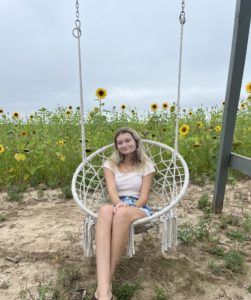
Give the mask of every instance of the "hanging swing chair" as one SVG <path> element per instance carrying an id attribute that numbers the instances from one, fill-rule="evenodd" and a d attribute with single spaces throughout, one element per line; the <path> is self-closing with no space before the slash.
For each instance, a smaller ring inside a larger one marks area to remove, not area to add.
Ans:
<path id="1" fill-rule="evenodd" d="M 154 212 L 151 216 L 136 220 L 130 225 L 129 242 L 128 240 L 127 254 L 131 257 L 135 254 L 134 235 L 146 231 L 153 226 L 158 224 L 161 231 L 161 249 L 164 254 L 169 248 L 174 249 L 177 244 L 177 219 L 175 211 L 175 207 L 185 194 L 188 186 L 189 178 L 189 173 L 187 165 L 184 159 L 178 152 L 179 110 L 181 74 L 182 43 L 183 39 L 183 26 L 185 23 L 184 1 L 182 1 L 182 10 L 179 18 L 181 26 L 179 67 L 178 82 L 178 89 L 175 138 L 175 147 L 173 148 L 159 142 L 148 140 L 143 140 L 143 145 L 147 155 L 154 162 L 155 170 L 152 187 L 149 197 L 148 203 L 152 208 Z M 110 157 L 114 148 L 114 144 L 107 145 L 96 151 L 87 157 L 85 143 L 84 110 L 83 99 L 82 76 L 80 39 L 81 33 L 79 15 L 79 5 L 76 0 L 76 27 L 73 31 L 73 35 L 77 38 L 78 42 L 79 73 L 80 83 L 80 101 L 81 123 L 82 157 L 82 162 L 77 168 L 73 176 L 72 183 L 72 193 L 75 201 L 82 211 L 86 214 L 84 226 L 84 251 L 87 258 L 94 255 L 93 245 L 95 234 L 95 227 L 97 219 L 97 213 L 100 207 L 106 203 L 109 203 L 108 194 L 103 171 L 103 167 L 104 161 Z"/>

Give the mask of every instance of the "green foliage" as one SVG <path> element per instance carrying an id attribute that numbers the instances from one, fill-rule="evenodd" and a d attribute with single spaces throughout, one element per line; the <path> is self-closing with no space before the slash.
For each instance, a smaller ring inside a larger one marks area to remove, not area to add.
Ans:
<path id="1" fill-rule="evenodd" d="M 58 277 L 57 281 L 59 285 L 64 287 L 65 288 L 70 287 L 72 283 L 73 282 L 81 278 L 81 276 L 79 268 L 74 265 L 66 265 L 59 269 L 58 273 Z"/>
<path id="2" fill-rule="evenodd" d="M 204 193 L 200 198 L 198 201 L 198 208 L 202 210 L 203 210 L 209 206 L 210 204 L 209 205 L 209 200 L 208 193 Z"/>
<path id="3" fill-rule="evenodd" d="M 200 220 L 197 225 L 193 225 L 189 223 L 185 223 L 179 226 L 178 231 L 178 237 L 183 243 L 188 245 L 191 244 L 196 241 L 208 241 L 210 238 L 210 234 L 209 225 L 207 221 L 208 220 Z"/>
<path id="4" fill-rule="evenodd" d="M 251 284 L 247 289 L 247 290 L 251 295 Z"/>
<path id="5" fill-rule="evenodd" d="M 124 300 L 128 300 L 132 298 L 141 288 L 142 290 L 142 281 L 141 279 L 137 279 L 137 280 L 120 285 L 121 284 L 115 283 L 113 286 L 113 294 L 119 299 Z"/>
<path id="6" fill-rule="evenodd" d="M 47 300 L 48 298 L 47 299 L 48 294 L 51 290 L 51 288 L 52 288 L 50 284 L 41 284 L 40 282 L 38 289 L 38 300 Z"/>
<path id="7" fill-rule="evenodd" d="M 63 187 L 69 184 L 73 173 L 81 161 L 81 153 L 80 114 L 79 109 L 59 107 L 54 111 L 50 111 L 45 108 L 41 108 L 31 116 L 14 119 L 7 113 L 0 113 L 1 136 L 0 141 L 0 189 L 5 189 L 9 186 L 16 186 L 23 185 L 37 187 L 40 183 L 44 183 L 50 187 Z M 119 111 L 115 108 L 111 111 L 104 108 L 105 101 L 103 101 L 99 112 L 92 110 L 85 119 L 86 147 L 87 156 L 102 146 L 112 142 L 114 131 L 119 127 L 129 126 L 137 130 L 143 138 L 155 140 L 173 146 L 174 143 L 176 110 L 160 110 L 146 113 L 142 116 L 134 109 Z M 215 106 L 209 109 L 201 107 L 189 113 L 185 109 L 180 114 L 180 126 L 185 125 L 190 127 L 185 135 L 180 134 L 179 145 L 179 151 L 187 162 L 190 172 L 191 179 L 194 183 L 203 184 L 209 180 L 214 180 L 222 119 L 222 107 Z M 233 147 L 235 152 L 244 156 L 251 157 L 251 113 L 251 101 L 247 100 L 245 107 L 238 112 Z M 235 180 L 236 174 L 229 174 L 233 183 Z"/>
<path id="8" fill-rule="evenodd" d="M 8 220 L 7 216 L 4 214 L 0 213 L 0 222 L 3 222 Z"/>
<path id="9" fill-rule="evenodd" d="M 210 253 L 217 256 L 218 257 L 223 257 L 225 256 L 225 252 L 224 248 L 217 246 L 215 246 L 208 249 L 209 254 Z"/>
<path id="10" fill-rule="evenodd" d="M 169 300 L 171 299 L 170 295 L 166 289 L 159 285 L 157 286 L 156 286 L 154 290 L 155 294 L 154 298 L 152 299 L 157 300 Z"/>
<path id="11" fill-rule="evenodd" d="M 24 189 L 23 186 L 19 185 L 21 186 L 9 186 L 7 189 L 7 196 L 6 200 L 9 201 L 17 202 L 21 202 L 21 201 L 23 197 L 23 193 Z"/>
<path id="12" fill-rule="evenodd" d="M 248 239 L 247 235 L 243 232 L 240 230 L 234 230 L 236 231 L 231 231 L 227 232 L 227 235 L 230 239 L 239 241 L 240 242 L 247 241 Z"/>
<path id="13" fill-rule="evenodd" d="M 225 272 L 226 271 L 225 266 L 220 263 L 214 261 L 210 261 L 208 264 L 209 267 L 212 273 L 217 276 L 222 276 Z"/>
<path id="14" fill-rule="evenodd" d="M 245 258 L 241 252 L 239 251 L 233 250 L 231 250 L 227 252 L 224 258 L 225 262 L 225 267 L 235 273 L 243 273 L 244 269 L 244 266 Z"/>
<path id="15" fill-rule="evenodd" d="M 220 220 L 221 222 L 220 226 L 222 230 L 223 229 L 229 228 L 228 227 L 228 225 L 237 226 L 241 225 L 240 224 L 240 218 L 238 216 L 232 215 L 222 215 Z"/>
<path id="16" fill-rule="evenodd" d="M 61 190 L 63 194 L 65 199 L 72 199 L 73 195 L 72 197 L 71 186 L 69 185 L 65 185 L 65 186 L 61 188 Z"/>

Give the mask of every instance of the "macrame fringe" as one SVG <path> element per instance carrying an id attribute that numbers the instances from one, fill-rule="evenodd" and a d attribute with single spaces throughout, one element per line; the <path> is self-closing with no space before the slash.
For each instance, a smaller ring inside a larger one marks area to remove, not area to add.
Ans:
<path id="1" fill-rule="evenodd" d="M 175 248 L 177 245 L 177 219 L 175 214 L 173 210 L 170 210 L 168 213 L 161 217 L 162 227 L 162 234 L 161 247 L 162 253 L 164 253 L 170 249 L 175 249 Z"/>
<path id="2" fill-rule="evenodd" d="M 134 239 L 135 229 L 133 224 L 130 225 L 129 237 L 127 250 L 127 254 L 129 257 L 133 257 L 131 256 L 135 255 L 135 250 Z"/>
<path id="3" fill-rule="evenodd" d="M 96 219 L 95 219 L 92 217 L 88 216 L 86 219 L 84 226 L 85 227 L 84 242 L 84 248 L 85 256 L 88 257 L 92 257 L 94 253 L 93 248 L 93 242 L 95 238 L 95 229 Z"/>

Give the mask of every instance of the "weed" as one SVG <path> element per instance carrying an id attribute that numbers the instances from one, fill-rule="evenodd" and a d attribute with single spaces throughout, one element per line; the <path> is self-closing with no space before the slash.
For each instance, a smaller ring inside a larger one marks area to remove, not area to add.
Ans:
<path id="1" fill-rule="evenodd" d="M 24 191 L 22 186 L 21 185 L 19 186 L 9 186 L 7 189 L 7 196 L 6 200 L 8 201 L 17 202 L 21 202 L 21 201 L 23 197 L 23 191 Z"/>
<path id="2" fill-rule="evenodd" d="M 244 269 L 244 266 L 245 258 L 242 253 L 239 252 L 241 251 L 231 250 L 227 252 L 224 258 L 225 262 L 225 267 L 235 273 L 243 273 Z"/>
<path id="3" fill-rule="evenodd" d="M 192 225 L 193 224 L 185 223 L 181 225 L 178 230 L 178 237 L 183 243 L 187 244 L 191 244 L 195 239 L 195 234 L 194 229 Z"/>
<path id="4" fill-rule="evenodd" d="M 8 220 L 7 216 L 5 214 L 1 214 L 0 212 L 0 222 L 3 222 Z"/>
<path id="5" fill-rule="evenodd" d="M 38 298 L 39 296 L 38 300 L 45 300 L 47 299 L 47 295 L 49 291 L 50 293 L 52 286 L 51 288 L 51 284 L 44 284 L 44 285 L 40 283 L 39 282 L 38 293 Z"/>
<path id="6" fill-rule="evenodd" d="M 210 253 L 217 256 L 218 257 L 223 257 L 225 256 L 225 252 L 224 248 L 217 246 L 215 247 L 209 248 L 208 251 Z"/>
<path id="7" fill-rule="evenodd" d="M 155 295 L 153 299 L 156 300 L 167 300 L 171 299 L 170 296 L 170 295 L 166 289 L 159 285 L 157 287 L 156 286 L 154 290 L 155 294 Z"/>
<path id="8" fill-rule="evenodd" d="M 73 195 L 72 197 L 71 186 L 69 185 L 65 185 L 65 186 L 61 188 L 61 191 L 65 199 L 72 199 Z"/>
<path id="9" fill-rule="evenodd" d="M 114 285 L 113 290 L 114 295 L 119 299 L 128 300 L 132 298 L 138 290 L 142 289 L 142 281 L 141 279 L 137 279 L 137 280 L 123 284 L 124 285 L 116 284 Z"/>
<path id="10" fill-rule="evenodd" d="M 70 287 L 73 281 L 77 280 L 81 278 L 80 269 L 73 265 L 67 265 L 69 266 L 65 266 L 60 269 L 59 268 L 58 277 L 58 282 L 61 286 L 66 287 Z"/>
<path id="11" fill-rule="evenodd" d="M 209 240 L 210 234 L 209 230 L 209 226 L 207 222 L 203 220 L 203 221 L 199 223 L 196 227 L 195 234 L 197 240 L 202 241 Z"/>
<path id="12" fill-rule="evenodd" d="M 202 210 L 203 210 L 209 206 L 209 198 L 207 193 L 206 193 L 202 194 L 202 195 L 198 201 L 198 208 Z"/>
<path id="13" fill-rule="evenodd" d="M 220 220 L 221 222 L 220 227 L 221 229 L 225 229 L 229 226 L 228 225 L 236 226 L 239 227 L 240 226 L 240 222 L 239 217 L 232 215 L 223 215 Z"/>
<path id="14" fill-rule="evenodd" d="M 231 231 L 227 232 L 227 236 L 232 240 L 236 240 L 240 242 L 247 241 L 248 239 L 247 235 L 243 232 L 239 230 L 234 230 L 236 231 Z"/>
<path id="15" fill-rule="evenodd" d="M 248 214 L 244 214 L 243 218 L 241 222 L 241 227 L 244 232 L 248 234 L 250 234 L 251 232 L 251 215 Z"/>
<path id="16" fill-rule="evenodd" d="M 225 269 L 224 265 L 217 263 L 213 261 L 210 261 L 208 264 L 209 268 L 210 268 L 212 273 L 217 276 L 221 276 L 225 273 Z"/>

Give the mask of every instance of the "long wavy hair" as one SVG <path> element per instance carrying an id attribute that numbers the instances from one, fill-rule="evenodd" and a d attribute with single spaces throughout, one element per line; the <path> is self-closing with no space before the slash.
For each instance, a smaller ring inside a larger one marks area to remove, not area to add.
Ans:
<path id="1" fill-rule="evenodd" d="M 135 163 L 136 167 L 144 167 L 146 163 L 150 161 L 150 158 L 146 155 L 141 138 L 137 132 L 134 129 L 125 127 L 126 128 L 120 128 L 115 132 L 114 139 L 114 144 L 115 148 L 113 153 L 110 158 L 109 161 L 117 166 L 124 161 L 125 157 L 125 155 L 121 154 L 118 149 L 117 144 L 117 139 L 120 134 L 129 133 L 133 138 L 136 144 L 136 147 L 133 158 Z"/>

